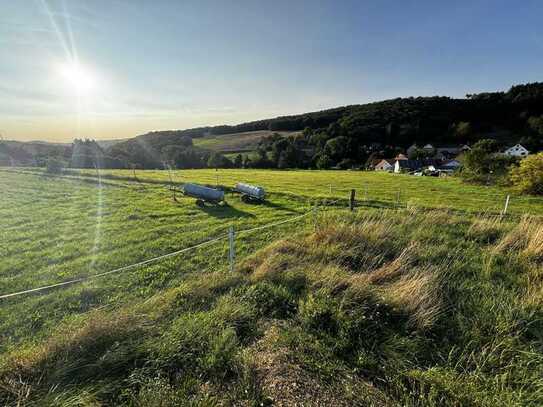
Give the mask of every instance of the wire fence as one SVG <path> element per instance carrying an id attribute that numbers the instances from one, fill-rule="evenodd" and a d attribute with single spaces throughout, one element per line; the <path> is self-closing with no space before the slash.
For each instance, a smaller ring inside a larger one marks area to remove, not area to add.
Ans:
<path id="1" fill-rule="evenodd" d="M 300 215 L 290 217 L 283 220 L 251 228 L 236 231 L 231 227 L 228 233 L 218 235 L 202 242 L 182 249 L 128 265 L 110 270 L 101 273 L 84 276 L 65 281 L 4 294 L 0 294 L 0 300 L 27 295 L 28 294 L 43 292 L 53 289 L 68 286 L 110 276 L 114 274 L 120 274 L 157 263 L 173 257 L 180 256 L 192 252 L 196 252 L 200 249 L 206 248 L 211 245 L 219 243 L 223 244 L 228 243 L 227 249 L 218 250 L 212 250 L 221 254 L 220 258 L 227 258 L 229 263 L 218 261 L 214 263 L 224 266 L 229 265 L 231 271 L 236 257 L 236 237 L 242 237 L 266 230 L 279 227 L 288 223 L 299 221 L 316 212 L 313 209 Z M 209 263 L 210 256 L 206 256 L 206 263 Z M 265 234 L 260 234 L 260 242 L 263 236 L 269 236 Z M 337 200 L 328 204 L 337 204 Z M 223 252 L 228 252 L 226 257 Z"/>
<path id="2" fill-rule="evenodd" d="M 41 311 L 41 319 L 51 318 L 52 322 L 62 319 L 59 315 L 67 316 L 71 313 L 83 313 L 103 307 L 121 305 L 131 301 L 142 300 L 165 290 L 182 284 L 185 279 L 196 273 L 232 272 L 244 259 L 275 240 L 307 230 L 307 226 L 315 223 L 319 212 L 355 207 L 400 208 L 411 206 L 409 195 L 400 189 L 385 196 L 381 195 L 376 197 L 375 191 L 365 186 L 357 190 L 356 195 L 352 195 L 352 188 L 328 186 L 322 185 L 322 196 L 309 198 L 305 197 L 292 197 L 307 204 L 304 212 L 268 224 L 237 230 L 232 228 L 207 238 L 196 244 L 99 273 L 80 276 L 65 280 L 5 293 L 0 292 L 0 305 L 6 305 L 6 313 L 20 315 L 26 313 L 40 313 L 40 309 L 50 306 L 50 302 L 54 302 L 53 306 L 63 311 Z M 493 202 L 493 209 L 506 215 L 511 199 L 508 195 Z M 290 199 L 288 192 L 280 194 Z M 165 183 L 161 183 L 155 187 L 163 188 Z M 35 323 L 31 321 L 29 326 Z"/>
<path id="3" fill-rule="evenodd" d="M 218 235 L 195 245 L 128 265 L 96 274 L 84 276 L 65 281 L 3 294 L 0 294 L 0 300 L 21 296 L 28 294 L 42 292 L 61 287 L 67 286 L 126 272 L 146 266 L 208 246 L 215 243 L 228 241 L 228 259 L 230 259 L 230 270 L 233 266 L 232 261 L 235 257 L 235 235 L 240 236 L 282 225 L 302 219 L 315 212 L 311 210 L 300 215 L 292 217 L 276 222 L 256 227 L 238 231 L 231 230 L 228 234 Z M 339 206 L 382 206 L 396 208 L 413 206 L 408 196 L 399 189 L 389 197 L 382 197 L 373 199 L 367 186 L 363 186 L 359 191 L 359 196 L 355 197 L 353 189 L 342 187 L 335 187 L 332 183 L 327 186 L 329 198 L 314 198 L 320 208 L 330 209 Z M 511 195 L 506 195 L 493 203 L 491 211 L 498 212 L 503 215 L 507 214 L 511 199 Z M 337 194 L 345 194 L 351 191 L 350 203 L 348 198 L 337 198 Z M 488 200 L 480 199 L 475 201 L 488 204 Z M 101 184 L 102 180 L 98 172 L 98 179 Z M 173 185 L 173 180 L 170 172 L 170 181 Z"/>
<path id="4" fill-rule="evenodd" d="M 0 319 L 3 319 L 0 335 L 0 353 L 17 346 L 21 339 L 33 336 L 47 326 L 52 327 L 67 319 L 71 319 L 99 309 L 110 309 L 121 308 L 128 304 L 142 303 L 158 294 L 167 292 L 171 289 L 182 287 L 185 281 L 203 276 L 211 276 L 216 273 L 229 274 L 247 258 L 276 240 L 288 238 L 298 233 L 305 233 L 313 223 L 314 208 L 307 208 L 305 212 L 259 226 L 245 228 L 237 230 L 222 231 L 196 244 L 99 273 L 77 276 L 77 270 L 74 270 L 74 278 L 9 292 L 0 292 Z"/>
<path id="5" fill-rule="evenodd" d="M 307 200 L 320 201 L 327 199 L 336 199 L 340 196 L 346 196 L 353 187 L 357 192 L 356 202 L 358 206 L 381 207 L 391 208 L 396 207 L 446 208 L 481 213 L 536 214 L 543 215 L 541 208 L 541 198 L 536 197 L 511 195 L 508 191 L 487 190 L 483 195 L 480 185 L 477 193 L 452 193 L 447 189 L 437 189 L 430 187 L 431 194 L 421 194 L 420 190 L 398 185 L 398 187 L 391 186 L 381 187 L 361 181 L 360 185 L 339 185 L 332 183 L 316 185 L 311 183 L 311 196 L 305 197 Z M 189 179 L 173 171 L 152 171 L 154 177 L 158 172 L 161 177 L 156 178 L 139 175 L 143 171 L 122 175 L 106 172 L 98 176 L 92 171 L 70 170 L 63 176 L 74 179 L 85 179 L 90 183 L 101 177 L 102 184 L 114 183 L 128 187 L 136 183 L 140 190 L 144 191 L 146 187 L 171 187 L 175 185 L 181 185 Z M 197 182 L 212 186 L 224 187 L 219 175 L 206 174 L 197 176 Z M 274 190 L 275 194 L 287 196 L 291 199 L 299 199 L 304 195 L 295 190 L 291 190 L 286 186 L 280 193 Z M 2 169 L 3 171 L 37 173 L 36 169 Z M 348 198 L 340 198 L 343 202 Z"/>

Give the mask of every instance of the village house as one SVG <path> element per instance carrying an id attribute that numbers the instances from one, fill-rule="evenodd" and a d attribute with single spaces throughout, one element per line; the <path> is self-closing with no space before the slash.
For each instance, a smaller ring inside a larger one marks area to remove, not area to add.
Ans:
<path id="1" fill-rule="evenodd" d="M 395 161 L 393 160 L 387 159 L 383 159 L 373 167 L 377 171 L 393 171 Z"/>
<path id="2" fill-rule="evenodd" d="M 468 145 L 462 144 L 464 145 L 445 145 L 437 147 L 435 155 L 437 159 L 447 160 L 458 156 L 458 155 L 471 149 Z"/>
<path id="3" fill-rule="evenodd" d="M 523 146 L 520 144 L 516 144 L 516 145 L 509 148 L 504 151 L 503 154 L 507 156 L 514 157 L 524 157 L 528 155 L 529 155 L 529 151 Z"/>
<path id="4" fill-rule="evenodd" d="M 441 161 L 433 159 L 426 159 L 422 160 L 396 160 L 394 164 L 394 173 L 398 173 L 411 172 L 419 171 L 426 168 L 432 171 L 437 171 L 440 167 L 442 163 Z"/>
<path id="5" fill-rule="evenodd" d="M 440 169 L 455 170 L 461 166 L 461 163 L 458 161 L 453 159 L 451 160 L 445 160 L 438 168 Z"/>
<path id="6" fill-rule="evenodd" d="M 436 151 L 435 147 L 431 144 L 426 144 L 422 149 L 429 155 L 427 156 L 432 156 L 434 155 Z"/>
<path id="7" fill-rule="evenodd" d="M 418 170 L 422 168 L 424 164 L 421 160 L 396 160 L 394 166 L 394 173 L 411 172 L 417 171 Z"/>

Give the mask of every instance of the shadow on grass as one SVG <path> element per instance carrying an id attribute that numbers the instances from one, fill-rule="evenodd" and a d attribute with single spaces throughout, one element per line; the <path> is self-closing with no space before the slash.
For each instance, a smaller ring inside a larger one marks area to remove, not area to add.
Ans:
<path id="1" fill-rule="evenodd" d="M 269 198 L 262 200 L 255 199 L 249 200 L 244 201 L 241 194 L 228 190 L 228 196 L 231 201 L 239 201 L 242 205 L 257 206 L 261 206 L 273 209 L 281 210 L 285 212 L 294 213 L 299 213 L 299 211 L 289 206 L 276 202 L 269 200 Z"/>
<path id="2" fill-rule="evenodd" d="M 260 205 L 270 208 L 275 209 L 276 209 L 291 213 L 295 213 L 296 214 L 300 212 L 297 210 L 279 203 L 266 200 L 265 200 L 255 204 Z M 254 203 L 250 203 L 249 205 L 253 204 Z"/>
<path id="3" fill-rule="evenodd" d="M 405 207 L 405 203 L 400 202 L 400 204 L 399 204 L 395 202 L 379 201 L 375 200 L 369 200 L 367 201 L 355 201 L 355 207 L 366 207 L 386 209 L 392 209 L 401 207 Z M 348 201 L 346 200 L 344 205 L 348 205 Z"/>
<path id="4" fill-rule="evenodd" d="M 203 207 L 198 207 L 195 203 L 195 209 L 199 209 L 204 212 L 208 215 L 217 218 L 221 219 L 234 218 L 255 218 L 256 215 L 237 209 L 231 206 L 226 203 L 221 205 L 217 205 L 208 203 L 205 203 Z"/>

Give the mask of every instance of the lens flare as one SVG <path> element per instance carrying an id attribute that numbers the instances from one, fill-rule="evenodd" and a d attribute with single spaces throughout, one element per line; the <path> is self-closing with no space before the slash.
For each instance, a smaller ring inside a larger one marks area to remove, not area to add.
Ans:
<path id="1" fill-rule="evenodd" d="M 65 79 L 66 83 L 74 89 L 80 94 L 87 94 L 91 92 L 95 88 L 96 82 L 94 77 L 89 70 L 77 63 L 69 63 L 61 67 L 61 76 Z"/>

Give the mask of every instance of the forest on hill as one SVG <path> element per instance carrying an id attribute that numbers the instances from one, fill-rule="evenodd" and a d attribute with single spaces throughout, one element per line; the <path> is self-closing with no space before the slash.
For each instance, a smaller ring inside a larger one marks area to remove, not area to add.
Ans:
<path id="1" fill-rule="evenodd" d="M 412 144 L 472 144 L 482 139 L 492 139 L 504 146 L 520 142 L 532 152 L 543 150 L 543 82 L 512 86 L 507 92 L 493 92 L 467 95 L 464 100 L 438 96 L 401 98 L 365 104 L 340 107 L 321 111 L 244 123 L 233 126 L 221 125 L 182 130 L 154 131 L 104 148 L 90 140 L 76 140 L 71 149 L 58 149 L 50 153 L 74 167 L 137 168 L 163 168 L 167 166 L 180 168 L 229 167 L 273 168 L 326 168 L 335 167 L 350 168 L 363 167 L 369 158 L 392 156 Z M 262 140 L 255 154 L 236 157 L 233 161 L 219 153 L 195 146 L 192 140 L 211 135 L 224 135 L 263 130 L 301 132 L 291 137 L 272 135 Z M 37 160 L 30 154 L 20 154 L 13 160 L 13 151 L 4 143 L 0 148 L 0 165 L 8 165 L 12 161 L 42 165 L 44 160 Z"/>

